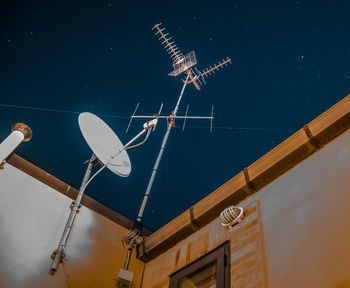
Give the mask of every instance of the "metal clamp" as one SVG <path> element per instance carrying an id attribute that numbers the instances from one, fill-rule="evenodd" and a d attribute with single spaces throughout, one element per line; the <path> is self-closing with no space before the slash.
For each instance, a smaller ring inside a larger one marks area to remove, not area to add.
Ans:
<path id="1" fill-rule="evenodd" d="M 77 207 L 77 213 L 79 213 L 79 210 L 82 206 L 82 204 L 78 203 L 80 204 L 76 205 L 76 201 L 75 200 L 70 204 L 70 208 L 72 211 L 74 207 Z"/>
<path id="2" fill-rule="evenodd" d="M 317 140 L 316 140 L 314 135 L 313 135 L 311 131 L 307 125 L 304 125 L 303 128 L 304 131 L 307 136 L 310 143 L 314 148 L 318 150 L 322 148 L 321 142 L 320 144 Z"/>

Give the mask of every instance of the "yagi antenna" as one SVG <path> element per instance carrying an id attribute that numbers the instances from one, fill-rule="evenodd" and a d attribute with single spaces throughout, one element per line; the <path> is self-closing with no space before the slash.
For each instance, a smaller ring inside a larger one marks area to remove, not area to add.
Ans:
<path id="1" fill-rule="evenodd" d="M 136 109 L 131 117 L 129 126 L 133 118 L 144 118 L 167 119 L 167 129 L 162 141 L 161 147 L 152 170 L 152 172 L 137 218 L 132 228 L 127 235 L 123 237 L 123 238 L 128 245 L 128 250 L 123 269 L 127 271 L 130 261 L 132 252 L 137 240 L 143 229 L 142 218 L 157 171 L 171 130 L 175 125 L 175 120 L 180 118 L 184 119 L 183 130 L 187 119 L 210 119 L 210 129 L 212 132 L 212 125 L 214 106 L 212 106 L 211 117 L 191 116 L 187 116 L 188 110 L 188 105 L 186 111 L 185 116 L 177 116 L 178 109 L 186 86 L 191 83 L 199 90 L 201 85 L 206 83 L 204 78 L 225 65 L 232 62 L 230 58 L 216 64 L 212 68 L 211 66 L 204 71 L 200 72 L 195 66 L 197 62 L 194 50 L 186 55 L 183 55 L 179 48 L 161 25 L 161 23 L 155 25 L 152 29 L 158 37 L 172 61 L 173 71 L 168 74 L 170 76 L 177 76 L 185 72 L 186 77 L 181 91 L 174 109 L 169 116 L 161 116 L 160 113 L 152 116 L 142 116 L 136 115 Z"/>
<path id="2" fill-rule="evenodd" d="M 151 29 L 156 31 L 155 35 L 159 36 L 159 39 L 166 50 L 170 57 L 173 62 L 173 71 L 167 75 L 176 77 L 182 73 L 188 74 L 189 79 L 186 84 L 192 83 L 199 91 L 202 84 L 206 85 L 206 81 L 203 77 L 207 77 L 216 71 L 230 63 L 231 63 L 231 59 L 229 57 L 221 62 L 220 61 L 212 67 L 210 66 L 201 72 L 195 67 L 194 67 L 197 63 L 195 52 L 193 51 L 185 55 L 184 56 L 178 47 L 169 35 L 169 33 L 166 33 L 164 28 L 161 27 L 162 23 L 158 23 Z"/>
<path id="3" fill-rule="evenodd" d="M 161 28 L 159 27 L 163 24 L 161 23 L 155 25 L 152 29 L 152 30 L 156 29 L 157 30 L 155 34 L 160 36 L 158 40 L 162 40 L 162 44 L 172 60 L 174 64 L 178 64 L 182 62 L 184 58 L 181 52 L 177 46 L 174 42 L 171 37 L 168 37 L 169 33 L 163 33 L 165 30 L 165 28 Z"/>
<path id="4" fill-rule="evenodd" d="M 81 207 L 81 203 L 85 190 L 91 181 L 106 167 L 116 174 L 122 177 L 128 177 L 131 171 L 131 165 L 129 157 L 126 150 L 143 144 L 147 139 L 150 133 L 151 129 L 157 125 L 157 118 L 143 124 L 143 130 L 133 138 L 124 146 L 117 136 L 109 126 L 97 116 L 91 113 L 86 112 L 80 114 L 78 121 L 83 136 L 93 152 L 91 159 L 88 162 L 88 166 L 76 199 L 72 203 L 70 207 L 71 210 L 62 235 L 57 248 L 51 255 L 52 261 L 49 272 L 52 276 L 65 256 L 65 247 L 76 216 Z M 147 131 L 147 134 L 144 140 L 138 144 L 132 146 L 130 145 Z M 99 163 L 103 166 L 91 177 L 92 168 Z"/>

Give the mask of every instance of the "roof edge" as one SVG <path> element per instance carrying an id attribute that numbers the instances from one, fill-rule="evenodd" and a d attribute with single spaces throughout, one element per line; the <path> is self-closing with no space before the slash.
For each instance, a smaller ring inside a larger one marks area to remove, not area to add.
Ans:
<path id="1" fill-rule="evenodd" d="M 6 160 L 6 162 L 50 187 L 74 200 L 79 192 L 75 188 L 67 184 L 33 164 L 18 155 L 13 152 Z M 82 204 L 86 207 L 103 216 L 107 218 L 115 223 L 120 225 L 127 229 L 131 229 L 133 224 L 131 220 L 116 212 L 97 201 L 85 194 L 82 200 Z M 146 229 L 144 229 L 144 234 L 148 235 L 152 234 Z"/>

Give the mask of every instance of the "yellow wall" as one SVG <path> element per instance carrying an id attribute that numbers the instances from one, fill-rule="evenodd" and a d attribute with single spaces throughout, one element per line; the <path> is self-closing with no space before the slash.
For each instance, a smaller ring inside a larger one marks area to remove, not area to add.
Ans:
<path id="1" fill-rule="evenodd" d="M 71 199 L 53 189 L 7 163 L 2 171 L 0 171 L 0 287 L 6 288 L 45 287 L 113 287 L 118 273 L 124 262 L 126 251 L 122 246 L 121 239 L 128 231 L 127 229 L 85 207 L 80 208 L 66 247 L 66 259 L 53 277 L 48 274 L 51 262 L 50 255 L 56 249 L 70 211 Z M 139 287 L 144 264 L 133 256 L 130 267 L 135 273 L 133 287 Z"/>

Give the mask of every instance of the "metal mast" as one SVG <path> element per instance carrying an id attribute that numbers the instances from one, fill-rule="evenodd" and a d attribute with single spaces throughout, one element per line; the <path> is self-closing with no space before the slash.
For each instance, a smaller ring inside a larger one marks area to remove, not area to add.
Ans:
<path id="1" fill-rule="evenodd" d="M 155 35 L 160 35 L 159 40 L 161 40 L 163 45 L 173 62 L 173 71 L 168 75 L 172 76 L 176 76 L 182 73 L 188 74 L 187 75 L 180 94 L 175 107 L 170 118 L 171 120 L 168 125 L 166 133 L 165 133 L 159 153 L 153 168 L 151 177 L 146 190 L 142 204 L 140 208 L 136 222 L 141 223 L 144 211 L 153 183 L 164 150 L 172 127 L 174 126 L 174 122 L 177 117 L 177 113 L 185 88 L 188 84 L 193 83 L 196 89 L 200 90 L 200 85 L 206 83 L 204 78 L 213 73 L 232 61 L 228 58 L 222 62 L 206 69 L 206 71 L 200 72 L 195 67 L 197 63 L 194 51 L 191 52 L 184 56 L 172 39 L 169 34 L 164 32 L 165 28 L 161 28 L 161 23 L 156 25 L 151 29 L 156 31 Z M 189 118 L 186 113 L 184 119 Z M 199 118 L 208 118 L 206 117 L 196 117 Z M 192 70 L 193 66 L 196 71 Z M 212 121 L 213 116 L 212 114 L 211 119 Z"/>
<path id="2" fill-rule="evenodd" d="M 143 215 L 149 196 L 160 162 L 170 134 L 171 130 L 174 125 L 175 118 L 185 89 L 186 87 L 189 76 L 187 76 L 184 84 L 181 91 L 175 107 L 171 115 L 175 117 L 170 121 L 169 121 L 166 132 L 163 138 L 160 150 L 152 170 L 152 172 L 140 209 L 136 221 L 135 221 L 132 229 L 129 233 L 125 238 L 128 245 L 128 249 L 123 269 L 128 270 L 129 265 L 133 249 L 136 243 L 137 239 L 141 233 L 143 228 L 142 219 Z M 124 287 L 120 283 L 118 287 Z"/>
<path id="3" fill-rule="evenodd" d="M 175 126 L 175 118 L 183 118 L 185 122 L 186 118 L 201 119 L 211 119 L 211 127 L 212 129 L 213 109 L 211 117 L 187 117 L 188 108 L 187 108 L 185 117 L 177 116 L 178 109 L 183 96 L 184 91 L 187 85 L 192 83 L 198 91 L 201 85 L 206 83 L 204 78 L 231 62 L 231 58 L 228 58 L 221 63 L 211 66 L 205 71 L 200 72 L 195 66 L 197 62 L 194 51 L 189 53 L 184 56 L 181 52 L 168 33 L 164 32 L 165 28 L 161 28 L 161 23 L 154 26 L 151 30 L 156 30 L 155 36 L 156 35 L 160 36 L 158 40 L 161 40 L 163 45 L 173 62 L 173 71 L 167 75 L 172 76 L 177 76 L 183 73 L 187 75 L 183 81 L 184 83 L 176 104 L 175 108 L 170 116 L 159 116 L 160 112 L 156 115 L 151 117 L 170 119 L 167 129 L 162 141 L 161 147 L 154 165 L 150 179 L 136 220 L 132 228 L 129 232 L 123 239 L 128 245 L 128 249 L 123 270 L 127 270 L 130 262 L 132 251 L 143 228 L 142 219 L 144 212 L 157 171 L 172 128 Z M 132 118 L 149 118 L 152 116 L 135 116 L 138 105 L 137 105 L 129 124 L 127 130 L 129 129 Z M 118 287 L 124 287 L 122 283 L 118 283 Z"/>
<path id="4" fill-rule="evenodd" d="M 153 168 L 151 177 L 148 184 L 138 215 L 138 216 L 136 221 L 141 222 L 144 211 L 153 183 L 155 177 L 158 169 L 159 164 L 161 159 L 170 133 L 173 126 L 173 121 L 175 120 L 171 120 L 168 124 L 167 130 L 164 136 L 159 153 Z M 183 94 L 188 81 L 189 75 L 188 75 L 183 86 L 176 105 L 174 110 L 172 114 L 176 117 L 179 105 L 182 99 Z"/>

